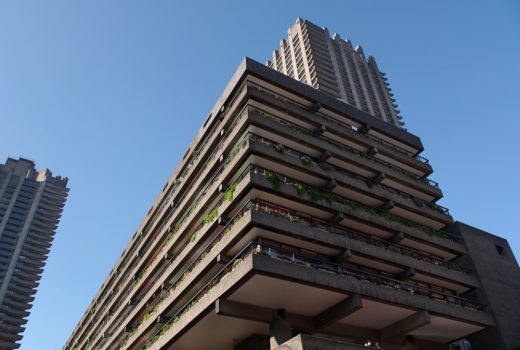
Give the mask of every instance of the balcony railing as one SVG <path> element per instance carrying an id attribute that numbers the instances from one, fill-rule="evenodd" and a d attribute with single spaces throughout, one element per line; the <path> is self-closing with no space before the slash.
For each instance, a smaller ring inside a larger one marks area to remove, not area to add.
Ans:
<path id="1" fill-rule="evenodd" d="M 455 271 L 470 275 L 471 270 L 461 266 L 452 263 L 437 257 L 413 248 L 394 243 L 391 243 L 383 239 L 369 234 L 346 228 L 338 225 L 334 225 L 324 220 L 262 200 L 256 200 L 251 209 L 278 217 L 282 218 L 291 222 L 301 223 L 311 227 L 359 241 L 391 251 L 405 256 L 409 256 L 415 259 L 423 261 Z"/>
<path id="2" fill-rule="evenodd" d="M 425 296 L 432 299 L 459 306 L 476 310 L 483 310 L 483 305 L 468 299 L 456 296 L 431 289 L 406 282 L 375 274 L 327 261 L 321 259 L 300 254 L 296 252 L 273 246 L 264 244 L 254 244 L 254 253 L 264 255 L 274 259 L 280 260 L 307 267 L 335 273 L 342 276 L 355 278 L 361 281 L 369 282 L 380 286 L 402 291 L 415 295 Z"/>
<path id="3" fill-rule="evenodd" d="M 374 135 L 369 134 L 361 132 L 360 129 L 355 126 L 331 117 L 326 114 L 319 112 L 314 113 L 332 122 L 341 126 L 359 133 L 379 143 L 384 144 L 406 155 L 414 158 L 420 161 L 425 164 L 429 164 L 429 160 L 419 155 L 414 154 L 389 142 Z M 304 109 L 307 109 L 307 107 L 297 102 L 282 96 L 266 88 L 252 82 L 248 82 L 259 90 L 278 99 L 282 100 L 297 107 Z"/>
<path id="4" fill-rule="evenodd" d="M 373 161 L 381 164 L 386 167 L 402 173 L 410 178 L 421 182 L 438 189 L 439 187 L 438 183 L 434 181 L 427 178 L 422 178 L 402 168 L 380 159 L 373 157 L 369 156 L 365 153 L 346 145 L 322 135 L 318 137 L 332 145 L 343 150 L 346 150 L 359 156 L 369 159 Z M 310 135 L 314 132 L 310 130 L 280 118 L 272 115 L 267 112 L 263 111 L 257 107 L 248 106 L 250 109 L 255 111 L 267 119 L 271 120 L 299 131 L 304 134 Z"/>
<path id="5" fill-rule="evenodd" d="M 186 303 L 176 312 L 174 316 L 169 319 L 162 328 L 143 345 L 140 350 L 148 349 L 180 319 L 184 315 L 194 306 L 215 286 L 221 281 L 223 277 L 227 275 L 239 265 L 242 260 L 251 254 L 254 242 L 251 242 L 237 254 L 209 281 Z"/>
<path id="6" fill-rule="evenodd" d="M 406 193 L 401 191 L 385 185 L 381 183 L 374 183 L 373 180 L 367 177 L 360 175 L 354 173 L 344 169 L 335 167 L 335 170 L 345 175 L 355 179 L 363 181 L 373 186 L 379 187 L 387 191 L 413 201 L 418 205 L 424 205 L 430 208 L 438 211 L 445 214 L 449 215 L 449 209 L 435 203 L 425 201 Z M 321 163 L 316 159 L 306 154 L 284 146 L 288 150 L 285 152 L 301 159 L 303 157 L 310 159 L 312 163 L 319 165 Z M 269 142 L 273 146 L 277 146 L 277 143 L 274 142 L 265 138 L 261 137 L 263 139 Z M 438 184 L 432 181 L 429 185 L 433 187 L 438 188 Z M 255 107 L 249 107 L 257 110 L 259 110 Z"/>
<path id="7" fill-rule="evenodd" d="M 200 192 L 198 197 L 194 200 L 183 216 L 177 220 L 177 223 L 170 233 L 170 237 L 174 235 L 177 231 L 188 219 L 193 212 L 198 206 L 203 196 L 207 193 L 207 189 L 219 179 L 223 171 L 231 161 L 246 144 L 245 138 L 241 138 L 230 151 L 227 158 L 212 176 L 212 177 Z M 142 270 L 137 279 L 133 281 L 132 286 L 136 285 L 146 274 L 147 267 Z M 235 181 L 232 186 L 234 186 L 250 171 L 246 168 L 242 173 Z M 152 265 L 162 252 L 166 243 L 164 243 L 155 255 L 155 257 L 151 262 Z M 127 298 L 133 291 L 131 287 L 123 296 L 123 298 Z M 143 293 L 134 299 L 134 302 L 137 303 L 143 298 Z M 223 197 L 212 210 L 221 205 L 225 198 Z M 194 235 L 196 235 L 197 231 L 203 226 L 202 222 L 195 230 Z M 126 283 L 128 284 L 133 275 L 128 274 Z M 103 321 L 103 326 L 112 317 L 108 316 L 107 320 Z M 120 326 L 122 319 L 116 326 L 111 328 L 116 328 Z M 142 255 L 140 255 L 137 261 L 141 260 Z M 245 115 L 244 111 L 243 109 L 241 116 Z M 181 198 L 185 198 L 185 193 Z M 95 315 L 95 312 L 90 314 Z M 186 244 L 190 242 L 189 239 Z"/>
<path id="8" fill-rule="evenodd" d="M 261 243 L 257 240 L 254 240 L 247 245 L 237 254 L 187 302 L 146 342 L 139 350 L 145 350 L 150 349 L 156 341 L 169 331 L 172 326 L 176 323 L 206 296 L 223 278 L 234 270 L 245 258 L 251 254 L 264 256 L 273 259 L 302 266 L 308 268 L 330 272 L 343 277 L 357 279 L 357 280 L 400 291 L 429 298 L 438 301 L 474 310 L 483 310 L 483 305 L 467 299 L 408 283 L 356 269 L 344 266 L 320 259 L 299 254 L 295 252 L 263 243 Z"/>
<path id="9" fill-rule="evenodd" d="M 204 258 L 208 254 L 212 251 L 216 244 L 220 242 L 240 219 L 244 216 L 245 213 L 249 211 L 253 204 L 253 201 L 249 201 L 239 210 L 219 232 L 214 239 L 209 242 L 193 262 L 180 274 L 176 282 L 172 284 L 169 288 L 162 292 L 160 297 L 148 310 L 145 314 L 149 316 L 145 319 L 143 316 L 143 319 L 134 329 L 122 342 L 121 347 L 125 345 L 128 338 L 132 336 L 137 329 L 152 315 L 153 315 L 162 303 L 190 274 L 193 270 Z M 191 242 L 189 239 L 181 248 L 179 252 L 184 251 Z M 178 254 L 171 259 L 173 264 Z"/>
<path id="10" fill-rule="evenodd" d="M 456 242 L 460 242 L 460 237 L 456 235 L 419 224 L 410 220 L 400 217 L 377 208 L 374 208 L 351 200 L 347 200 L 335 194 L 325 194 L 325 199 L 329 201 L 335 201 L 341 204 L 346 204 L 355 210 L 362 209 L 369 214 L 381 216 L 388 220 L 400 223 L 405 226 L 418 228 L 429 235 L 434 235 L 442 238 L 451 240 Z M 249 134 L 250 139 L 256 142 L 263 143 L 268 145 L 275 146 L 276 144 L 269 140 L 254 134 Z M 290 179 L 283 175 L 272 173 L 279 176 L 286 183 L 292 185 L 296 184 L 303 186 L 298 180 Z M 297 157 L 301 159 L 302 153 L 284 147 L 283 152 Z M 325 193 L 320 189 L 305 185 L 307 187 L 312 188 L 314 193 L 319 192 Z"/>

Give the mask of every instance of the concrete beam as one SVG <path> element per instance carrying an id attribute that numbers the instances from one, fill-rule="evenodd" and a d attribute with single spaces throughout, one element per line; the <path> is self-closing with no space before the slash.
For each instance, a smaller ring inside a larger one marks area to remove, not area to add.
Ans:
<path id="1" fill-rule="evenodd" d="M 362 300 L 359 294 L 353 294 L 353 295 L 328 308 L 328 309 L 322 312 L 314 317 L 314 332 L 319 331 L 324 328 L 330 325 L 359 310 L 363 307 Z"/>
<path id="2" fill-rule="evenodd" d="M 381 342 L 390 342 L 402 337 L 403 337 L 408 333 L 423 327 L 431 323 L 430 317 L 428 311 L 422 310 L 411 315 L 401 320 L 391 324 L 381 330 Z"/>
<path id="3" fill-rule="evenodd" d="M 326 130 L 326 127 L 324 125 L 320 125 L 319 127 L 315 129 L 313 133 L 315 136 L 319 136 L 323 134 Z"/>
<path id="4" fill-rule="evenodd" d="M 407 269 L 397 275 L 396 278 L 397 279 L 404 282 L 416 275 L 416 270 L 413 268 L 412 267 L 408 267 Z"/>
<path id="5" fill-rule="evenodd" d="M 268 323 L 272 322 L 274 318 L 274 310 L 269 309 L 248 304 L 229 301 L 221 299 L 217 299 L 215 302 L 215 314 L 225 316 L 248 320 L 261 322 Z"/>
<path id="6" fill-rule="evenodd" d="M 352 257 L 352 253 L 351 249 L 347 248 L 334 258 L 335 262 L 338 263 L 343 263 L 347 261 Z"/>
<path id="7" fill-rule="evenodd" d="M 399 232 L 390 238 L 386 240 L 389 242 L 392 243 L 397 243 L 401 241 L 405 238 L 404 234 L 402 232 Z"/>
<path id="8" fill-rule="evenodd" d="M 307 109 L 307 111 L 311 113 L 315 113 L 318 112 L 322 105 L 320 104 L 322 103 L 316 102 L 314 104 Z"/>
<path id="9" fill-rule="evenodd" d="M 215 301 L 215 313 L 219 315 L 266 323 L 271 323 L 277 319 L 278 310 L 271 309 L 248 304 L 230 301 L 228 300 L 219 299 Z M 314 321 L 312 317 L 289 313 L 285 313 L 285 319 L 290 323 L 292 328 L 304 332 L 311 332 L 314 328 Z"/>
<path id="10" fill-rule="evenodd" d="M 329 222 L 333 224 L 337 224 L 341 222 L 344 218 L 345 220 L 345 215 L 343 213 L 339 212 L 337 212 L 330 220 L 329 218 Z"/>
<path id="11" fill-rule="evenodd" d="M 367 124 L 362 127 L 358 129 L 358 133 L 359 132 L 363 134 L 367 134 L 371 129 L 371 126 Z"/>
<path id="12" fill-rule="evenodd" d="M 366 153 L 366 155 L 370 157 L 374 157 L 379 151 L 378 148 L 374 147 L 370 148 Z"/>
<path id="13" fill-rule="evenodd" d="M 376 176 L 371 179 L 367 179 L 366 182 L 366 184 L 370 187 L 371 187 L 375 184 L 381 183 L 386 177 L 385 173 L 381 172 L 379 172 Z"/>
<path id="14" fill-rule="evenodd" d="M 282 344 L 289 340 L 293 337 L 293 330 L 291 324 L 291 322 L 287 319 L 287 315 L 285 309 L 279 309 L 274 315 L 274 319 L 269 325 L 270 345 L 270 349 L 274 349 L 278 347 Z"/>
<path id="15" fill-rule="evenodd" d="M 332 155 L 330 151 L 327 150 L 323 152 L 318 159 L 321 162 L 327 162 L 328 160 Z"/>
<path id="16" fill-rule="evenodd" d="M 392 209 L 395 205 L 395 204 L 392 200 L 388 200 L 379 208 L 384 211 L 388 211 Z"/>
<path id="17" fill-rule="evenodd" d="M 323 188 L 324 191 L 330 192 L 335 188 L 339 185 L 338 184 L 336 180 L 332 179 L 327 182 L 327 183 Z"/>

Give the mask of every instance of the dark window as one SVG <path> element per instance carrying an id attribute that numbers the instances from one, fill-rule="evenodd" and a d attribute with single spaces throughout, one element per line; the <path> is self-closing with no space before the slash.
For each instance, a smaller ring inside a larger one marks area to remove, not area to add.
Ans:
<path id="1" fill-rule="evenodd" d="M 497 252 L 500 256 L 504 256 L 506 255 L 505 252 L 504 248 L 502 246 L 496 245 L 495 246 L 495 247 L 497 251 Z"/>

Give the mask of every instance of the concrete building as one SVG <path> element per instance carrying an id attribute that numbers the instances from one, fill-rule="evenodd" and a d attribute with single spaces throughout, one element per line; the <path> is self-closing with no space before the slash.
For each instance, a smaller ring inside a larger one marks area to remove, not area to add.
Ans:
<path id="1" fill-rule="evenodd" d="M 280 49 L 273 52 L 271 61 L 266 61 L 268 66 L 295 79 L 308 84 L 376 117 L 400 127 L 404 125 L 390 87 L 385 74 L 380 71 L 373 56 L 366 58 L 361 46 L 354 47 L 350 41 L 341 39 L 339 34 L 334 34 L 331 39 L 327 27 L 320 27 L 306 20 L 298 18 L 294 25 L 288 31 L 288 38 L 280 41 Z"/>
<path id="2" fill-rule="evenodd" d="M 447 209 L 435 203 L 444 195 L 436 182 L 429 179 L 433 170 L 428 161 L 419 155 L 424 149 L 419 138 L 393 123 L 360 109 L 334 95 L 297 80 L 250 59 L 244 59 L 174 171 L 65 344 L 63 350 L 162 349 L 191 350 L 336 349 L 348 350 L 375 349 L 448 349 L 453 342 L 497 329 L 507 312 L 502 308 L 498 314 L 480 302 L 478 292 L 497 281 L 479 281 L 481 267 L 475 269 L 471 260 L 480 258 L 467 249 L 475 245 L 465 243 L 468 227 L 454 221 Z M 498 267 L 517 269 L 511 260 Z M 487 293 L 489 305 L 497 294 Z"/>
<path id="3" fill-rule="evenodd" d="M 8 158 L 5 164 L 0 164 L 0 349 L 14 349 L 18 348 L 30 310 L 52 241 L 55 234 L 68 192 L 67 186 L 67 178 L 54 177 L 48 169 L 36 171 L 34 162 L 21 158 L 17 160 Z"/>

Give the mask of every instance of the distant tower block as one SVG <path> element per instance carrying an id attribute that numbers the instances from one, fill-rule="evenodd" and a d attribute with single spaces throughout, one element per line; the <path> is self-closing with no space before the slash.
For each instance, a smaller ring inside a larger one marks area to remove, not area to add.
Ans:
<path id="1" fill-rule="evenodd" d="M 298 18 L 296 22 L 288 31 L 288 38 L 281 40 L 280 49 L 273 52 L 272 61 L 266 61 L 268 66 L 293 78 L 299 80 L 348 103 L 353 106 L 385 121 L 400 127 L 404 126 L 402 119 L 385 74 L 379 70 L 374 57 L 370 56 L 366 59 L 363 50 L 360 46 L 353 47 L 349 40 L 342 40 L 339 34 L 334 34 L 331 39 L 327 27 L 321 28 L 307 20 Z"/>
<path id="2" fill-rule="evenodd" d="M 48 169 L 36 171 L 34 162 L 21 158 L 17 160 L 8 158 L 5 164 L 0 164 L 0 349 L 16 349 L 21 345 L 17 342 L 22 339 L 23 326 L 27 321 L 37 287 L 58 225 L 68 192 L 67 184 L 68 178 L 54 177 Z"/>

